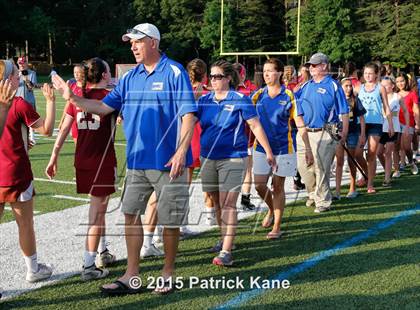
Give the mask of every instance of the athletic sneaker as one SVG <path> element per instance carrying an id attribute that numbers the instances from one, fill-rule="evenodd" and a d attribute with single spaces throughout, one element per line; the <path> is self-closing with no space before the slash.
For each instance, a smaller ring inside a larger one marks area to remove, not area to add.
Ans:
<path id="1" fill-rule="evenodd" d="M 241 205 L 244 211 L 250 210 L 251 211 L 255 209 L 255 205 L 251 202 L 250 198 L 251 194 L 242 194 L 241 197 Z"/>
<path id="2" fill-rule="evenodd" d="M 216 253 L 222 251 L 223 247 L 223 242 L 222 240 L 218 240 L 216 244 L 216 245 L 209 249 L 209 252 L 212 253 Z M 236 249 L 236 245 L 234 244 L 233 243 L 231 250 L 235 250 Z"/>
<path id="3" fill-rule="evenodd" d="M 337 201 L 341 200 L 341 195 L 339 194 L 334 194 L 333 196 L 332 194 L 332 199 L 333 201 Z"/>
<path id="4" fill-rule="evenodd" d="M 312 199 L 307 199 L 305 204 L 307 208 L 308 207 L 313 207 L 315 205 L 315 201 Z"/>
<path id="5" fill-rule="evenodd" d="M 212 212 L 210 213 L 208 213 L 206 219 L 205 224 L 209 226 L 215 226 L 217 223 L 215 214 Z"/>
<path id="6" fill-rule="evenodd" d="M 392 175 L 392 178 L 400 178 L 401 176 L 401 172 L 399 170 L 395 170 Z"/>
<path id="7" fill-rule="evenodd" d="M 185 226 L 181 226 L 183 227 L 180 227 L 180 239 L 182 240 L 189 237 L 194 236 L 198 234 L 198 232 L 196 232 L 192 231 Z"/>
<path id="8" fill-rule="evenodd" d="M 233 260 L 232 256 L 230 252 L 221 251 L 218 256 L 214 258 L 212 262 L 214 265 L 223 266 L 232 266 L 233 264 Z"/>
<path id="9" fill-rule="evenodd" d="M 96 256 L 96 266 L 100 268 L 103 268 L 108 266 L 115 262 L 116 258 L 116 256 L 110 253 L 108 249 L 106 249 L 106 250 Z"/>
<path id="10" fill-rule="evenodd" d="M 109 275 L 109 271 L 106 269 L 102 269 L 95 266 L 95 264 L 92 265 L 86 268 L 83 265 L 83 271 L 82 269 L 81 277 L 82 281 L 87 281 L 104 278 L 105 277 Z"/>
<path id="11" fill-rule="evenodd" d="M 152 256 L 161 257 L 159 256 L 164 256 L 164 252 L 156 247 L 152 242 L 151 246 L 145 247 L 144 245 L 142 248 L 140 252 L 140 257 L 143 258 L 149 257 Z"/>
<path id="12" fill-rule="evenodd" d="M 159 225 L 158 225 L 155 230 L 154 237 L 153 235 L 153 240 L 152 242 L 158 247 L 163 245 L 163 227 Z"/>
<path id="13" fill-rule="evenodd" d="M 346 198 L 353 199 L 357 197 L 359 193 L 356 191 L 352 191 L 354 192 L 349 192 L 346 196 Z"/>
<path id="14" fill-rule="evenodd" d="M 42 280 L 50 278 L 52 274 L 52 268 L 49 266 L 48 265 L 39 263 L 38 266 L 38 271 L 36 272 L 28 271 L 26 275 L 26 281 L 27 281 L 31 283 L 37 282 Z"/>
<path id="15" fill-rule="evenodd" d="M 411 166 L 410 168 L 411 172 L 413 175 L 417 175 L 418 173 L 418 168 L 416 164 L 414 163 L 413 163 L 409 166 Z"/>
<path id="16" fill-rule="evenodd" d="M 316 207 L 314 210 L 315 213 L 322 213 L 330 210 L 330 207 L 319 206 L 320 207 Z"/>

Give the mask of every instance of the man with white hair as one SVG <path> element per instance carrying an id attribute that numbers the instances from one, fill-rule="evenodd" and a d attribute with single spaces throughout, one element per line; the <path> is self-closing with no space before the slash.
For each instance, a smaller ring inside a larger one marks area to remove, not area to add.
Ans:
<path id="1" fill-rule="evenodd" d="M 183 170 L 192 163 L 190 146 L 195 120 L 196 105 L 188 75 L 183 67 L 159 51 L 160 33 L 156 26 L 145 23 L 137 25 L 122 36 L 122 40 L 131 44 L 131 49 L 138 65 L 122 77 L 112 92 L 101 101 L 85 99 L 74 95 L 63 80 L 57 76 L 52 77 L 56 87 L 63 92 L 64 99 L 69 100 L 87 112 L 102 115 L 111 113 L 115 110 L 120 111 L 124 120 L 124 130 L 127 141 L 127 173 L 122 198 L 122 211 L 125 217 L 125 232 L 128 258 L 126 272 L 118 280 L 101 288 L 103 294 L 111 296 L 138 293 L 140 289 L 133 281 L 139 274 L 140 249 L 143 243 L 143 229 L 140 215 L 144 214 L 149 198 L 154 190 L 157 197 L 157 211 L 158 223 L 164 227 L 163 239 L 164 243 L 165 260 L 161 275 L 165 284 L 154 289 L 156 294 L 166 294 L 173 291 L 171 278 L 174 272 L 176 255 L 179 238 L 179 227 L 187 223 L 189 207 L 188 203 L 189 197 L 187 175 Z"/>

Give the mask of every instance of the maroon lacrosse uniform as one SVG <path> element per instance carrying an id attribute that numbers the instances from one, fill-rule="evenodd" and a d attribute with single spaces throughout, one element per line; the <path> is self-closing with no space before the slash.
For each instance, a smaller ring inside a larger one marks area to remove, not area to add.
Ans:
<path id="1" fill-rule="evenodd" d="M 116 157 L 114 147 L 115 119 L 115 114 L 109 114 L 102 117 L 98 115 L 85 112 L 71 103 L 66 112 L 69 115 L 76 121 L 78 132 L 74 165 L 76 169 L 77 193 L 88 193 L 95 196 L 106 196 L 115 192 L 116 168 Z M 85 98 L 101 100 L 110 92 L 104 89 L 88 89 Z"/>
<path id="2" fill-rule="evenodd" d="M 0 203 L 5 202 L 13 202 L 17 201 L 17 197 L 29 187 L 33 179 L 33 176 L 28 154 L 28 137 L 29 127 L 36 123 L 40 117 L 33 107 L 21 97 L 15 97 L 10 107 L 3 133 L 0 139 Z"/>

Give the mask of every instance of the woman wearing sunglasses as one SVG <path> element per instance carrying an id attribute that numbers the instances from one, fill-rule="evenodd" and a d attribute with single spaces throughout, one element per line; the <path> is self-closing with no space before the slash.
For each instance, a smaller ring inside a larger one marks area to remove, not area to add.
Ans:
<path id="1" fill-rule="evenodd" d="M 276 162 L 264 131 L 250 98 L 234 90 L 239 82 L 238 75 L 230 62 L 220 60 L 213 64 L 211 68 L 210 78 L 213 91 L 199 99 L 197 115 L 202 129 L 200 140 L 201 148 L 201 175 L 204 192 L 208 192 L 216 209 L 216 213 L 221 231 L 221 238 L 211 250 L 220 254 L 212 260 L 215 265 L 229 266 L 233 264 L 231 252 L 235 236 L 237 221 L 237 214 L 236 205 L 247 165 L 247 138 L 245 134 L 245 122 L 247 122 L 265 152 L 268 164 L 274 171 L 276 167 Z"/>

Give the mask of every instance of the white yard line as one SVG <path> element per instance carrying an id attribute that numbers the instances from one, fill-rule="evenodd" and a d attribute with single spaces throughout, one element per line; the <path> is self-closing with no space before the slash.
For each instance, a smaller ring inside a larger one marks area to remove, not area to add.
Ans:
<path id="1" fill-rule="evenodd" d="M 54 198 L 70 200 L 79 201 L 89 202 L 91 200 L 87 198 L 74 197 L 74 196 L 58 195 L 53 195 L 55 196 L 51 196 Z"/>
<path id="2" fill-rule="evenodd" d="M 46 182 L 56 183 L 63 184 L 76 185 L 76 183 L 75 181 L 71 181 L 59 180 L 53 179 L 49 180 L 51 179 L 41 178 L 34 178 L 35 181 Z"/>
<path id="3" fill-rule="evenodd" d="M 8 211 L 12 211 L 11 207 L 5 207 L 4 209 Z M 41 212 L 39 211 L 34 210 L 33 212 L 34 214 L 38 214 Z"/>

